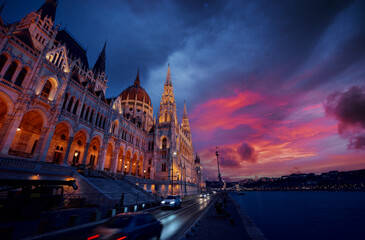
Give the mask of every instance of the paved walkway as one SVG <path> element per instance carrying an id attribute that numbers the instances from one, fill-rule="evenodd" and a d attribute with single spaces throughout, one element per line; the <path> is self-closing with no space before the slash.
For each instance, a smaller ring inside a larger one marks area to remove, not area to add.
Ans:
<path id="1" fill-rule="evenodd" d="M 243 223 L 239 214 L 236 207 L 230 198 L 228 197 L 225 209 L 229 216 L 217 215 L 214 203 L 201 219 L 201 222 L 198 222 L 192 229 L 193 236 L 187 236 L 187 239 L 196 240 L 207 240 L 205 239 L 214 240 L 219 240 L 223 239 L 228 240 L 246 240 L 250 239 L 248 236 Z"/>

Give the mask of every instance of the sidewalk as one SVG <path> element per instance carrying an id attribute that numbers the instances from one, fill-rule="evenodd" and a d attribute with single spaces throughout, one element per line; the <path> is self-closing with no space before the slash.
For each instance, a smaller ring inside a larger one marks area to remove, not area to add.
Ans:
<path id="1" fill-rule="evenodd" d="M 229 240 L 246 240 L 250 239 L 245 229 L 244 225 L 238 212 L 236 207 L 230 198 L 227 198 L 227 203 L 225 208 L 227 212 L 230 216 L 217 215 L 216 211 L 214 207 L 214 202 L 212 205 L 201 219 L 201 222 L 198 222 L 191 230 L 193 236 L 187 236 L 187 239 L 192 240 L 207 240 L 205 239 L 214 240 L 218 240 L 222 239 Z"/>

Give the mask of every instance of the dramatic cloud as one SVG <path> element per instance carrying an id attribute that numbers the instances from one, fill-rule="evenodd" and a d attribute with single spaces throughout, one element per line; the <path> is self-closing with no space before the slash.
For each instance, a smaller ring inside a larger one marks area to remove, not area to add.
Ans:
<path id="1" fill-rule="evenodd" d="M 115 96 L 132 84 L 139 66 L 141 83 L 151 97 L 155 115 L 158 109 L 169 62 L 179 118 L 182 114 L 183 103 L 186 99 L 192 132 L 194 150 L 199 152 L 206 177 L 213 179 L 217 178 L 216 145 L 221 149 L 222 178 L 238 179 L 249 176 L 277 176 L 289 174 L 298 170 L 302 172 L 319 172 L 329 170 L 346 170 L 365 168 L 364 151 L 349 151 L 349 149 L 364 149 L 364 87 L 350 87 L 364 85 L 365 75 L 365 1 L 358 0 L 274 1 L 220 1 L 216 0 L 202 1 L 191 0 L 163 1 L 61 0 L 56 15 L 56 24 L 61 23 L 88 49 L 89 65 L 93 65 L 106 39 L 107 41 L 107 74 L 109 78 L 106 97 Z M 5 6 L 1 16 L 8 22 L 18 21 L 33 9 L 37 9 L 45 0 L 11 0 Z"/>
<path id="2" fill-rule="evenodd" d="M 329 95 L 324 105 L 326 110 L 327 114 L 334 116 L 339 122 L 338 127 L 339 134 L 344 137 L 349 139 L 348 147 L 351 149 L 365 149 L 365 87 L 354 86 L 344 92 L 337 92 Z"/>
<path id="3" fill-rule="evenodd" d="M 254 162 L 258 161 L 257 160 L 257 154 L 254 147 L 253 147 L 246 143 L 243 143 L 237 150 L 240 156 L 243 161 Z"/>

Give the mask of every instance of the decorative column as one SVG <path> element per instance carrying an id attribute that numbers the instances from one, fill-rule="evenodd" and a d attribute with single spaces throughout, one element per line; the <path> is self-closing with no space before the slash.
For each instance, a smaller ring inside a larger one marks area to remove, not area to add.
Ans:
<path id="1" fill-rule="evenodd" d="M 1 150 L 4 144 L 4 142 L 6 139 L 7 134 L 9 129 L 9 126 L 11 122 L 11 116 L 9 115 L 5 115 L 3 119 L 3 121 L 2 125 L 0 129 L 0 153 L 1 151 Z"/>
<path id="2" fill-rule="evenodd" d="M 63 160 L 63 164 L 64 166 L 68 166 L 68 159 L 70 151 L 74 138 L 75 137 L 69 137 L 69 141 L 67 147 L 67 149 L 65 153 L 65 156 Z"/>
<path id="3" fill-rule="evenodd" d="M 3 76 L 7 70 L 9 66 L 11 63 L 12 62 L 8 60 L 5 64 L 1 72 L 0 71 L 0 76 L 3 77 Z"/>
<path id="4" fill-rule="evenodd" d="M 116 173 L 117 168 L 118 164 L 119 152 L 119 147 L 117 148 L 116 149 L 113 155 L 114 156 L 113 159 L 111 167 L 111 171 L 112 173 Z"/>
<path id="5" fill-rule="evenodd" d="M 84 154 L 82 162 L 82 165 L 85 165 L 86 164 L 87 154 L 88 156 L 88 151 L 90 144 L 90 142 L 87 142 L 85 148 Z"/>
<path id="6" fill-rule="evenodd" d="M 47 154 L 49 150 L 50 144 L 53 137 L 54 132 L 55 128 L 55 126 L 54 126 L 48 131 L 48 135 L 47 140 L 44 145 L 40 150 L 40 154 L 38 154 L 38 159 L 36 160 L 41 161 L 46 161 Z"/>
<path id="7" fill-rule="evenodd" d="M 122 159 L 122 169 L 121 170 L 124 175 L 125 172 L 125 158 L 126 154 L 123 154 Z"/>
<path id="8" fill-rule="evenodd" d="M 104 145 L 101 150 L 101 153 L 98 158 L 98 170 L 99 170 L 103 171 L 104 169 L 105 160 L 107 149 L 108 148 Z"/>
<path id="9" fill-rule="evenodd" d="M 49 129 L 50 128 L 44 127 L 43 127 L 41 131 L 40 138 L 39 136 L 37 147 L 36 145 L 36 149 L 34 153 L 34 159 L 39 160 L 40 160 L 39 157 L 40 159 L 41 152 L 43 148 L 44 140 L 46 139 L 46 135 L 49 135 L 47 134 Z"/>
<path id="10" fill-rule="evenodd" d="M 133 158 L 133 154 L 132 157 L 129 161 L 129 168 L 128 175 L 131 175 L 131 171 L 133 166 L 132 167 Z"/>
<path id="11" fill-rule="evenodd" d="M 3 141 L 3 145 L 1 153 L 7 155 L 8 153 L 14 138 L 21 121 L 20 118 L 14 119 L 9 123 L 7 132 L 5 133 Z"/>

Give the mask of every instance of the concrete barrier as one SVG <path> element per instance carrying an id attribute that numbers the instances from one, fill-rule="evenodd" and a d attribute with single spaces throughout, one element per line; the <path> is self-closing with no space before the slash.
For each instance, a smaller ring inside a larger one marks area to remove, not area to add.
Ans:
<path id="1" fill-rule="evenodd" d="M 107 216 L 108 218 L 113 217 L 116 215 L 116 209 L 109 209 L 107 212 Z"/>
<path id="2" fill-rule="evenodd" d="M 92 212 L 90 216 L 90 220 L 91 222 L 100 221 L 101 217 L 101 212 L 99 211 L 94 211 L 96 212 Z"/>
<path id="3" fill-rule="evenodd" d="M 41 234 L 44 233 L 51 231 L 53 226 L 53 221 L 48 219 L 44 219 L 40 220 L 40 221 L 38 225 L 38 230 L 37 232 Z"/>
<path id="4" fill-rule="evenodd" d="M 71 215 L 69 219 L 69 225 L 70 227 L 77 226 L 81 224 L 81 216 L 78 214 L 74 214 L 76 215 Z"/>

